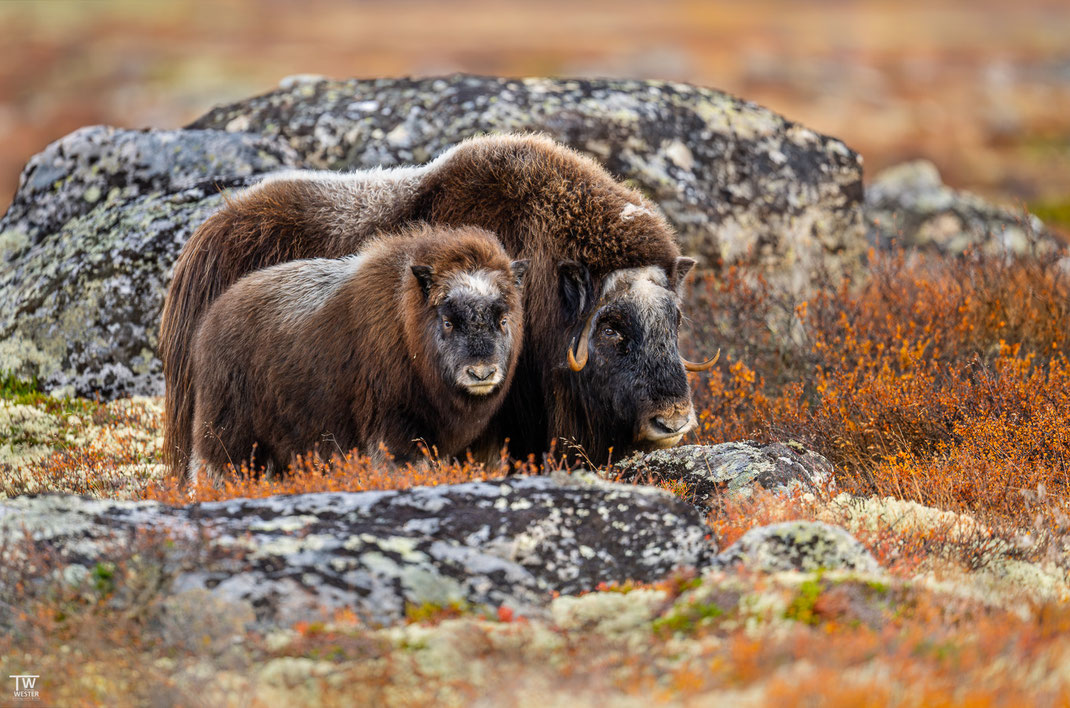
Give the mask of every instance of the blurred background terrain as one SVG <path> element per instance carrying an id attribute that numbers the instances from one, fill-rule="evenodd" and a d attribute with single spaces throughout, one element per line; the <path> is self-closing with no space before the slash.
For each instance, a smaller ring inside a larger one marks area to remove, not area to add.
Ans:
<path id="1" fill-rule="evenodd" d="M 868 177 L 894 163 L 922 156 L 935 162 L 947 183 L 1014 205 L 1025 204 L 1065 234 L 1070 228 L 1070 4 L 1064 0 L 903 0 L 866 2 L 778 0 L 703 2 L 696 0 L 551 2 L 408 0 L 254 0 L 135 2 L 127 0 L 17 0 L 0 3 L 0 209 L 6 209 L 24 162 L 50 142 L 83 125 L 103 123 L 129 128 L 182 126 L 217 104 L 272 90 L 284 76 L 303 73 L 341 78 L 439 74 L 458 71 L 499 75 L 584 75 L 678 80 L 721 89 L 766 106 L 812 128 L 840 138 L 864 156 Z"/>

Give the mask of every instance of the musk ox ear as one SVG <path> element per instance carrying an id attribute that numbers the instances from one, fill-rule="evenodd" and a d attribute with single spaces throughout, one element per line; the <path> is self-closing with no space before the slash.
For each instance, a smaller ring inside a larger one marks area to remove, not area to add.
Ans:
<path id="1" fill-rule="evenodd" d="M 672 265 L 671 270 L 668 274 L 668 280 L 669 288 L 681 295 L 683 294 L 683 286 L 687 276 L 696 264 L 694 259 L 687 257 L 678 257 Z"/>
<path id="2" fill-rule="evenodd" d="M 576 319 L 583 312 L 593 297 L 593 287 L 589 270 L 583 264 L 570 260 L 565 260 L 558 263 L 559 290 L 564 311 L 568 319 Z"/>
<path id="3" fill-rule="evenodd" d="M 515 260 L 509 266 L 514 277 L 518 288 L 523 286 L 523 282 L 530 265 L 530 259 L 525 259 L 521 260 Z"/>
<path id="4" fill-rule="evenodd" d="M 432 284 L 433 267 L 425 265 L 412 265 L 411 270 L 420 286 L 425 297 L 429 296 Z"/>

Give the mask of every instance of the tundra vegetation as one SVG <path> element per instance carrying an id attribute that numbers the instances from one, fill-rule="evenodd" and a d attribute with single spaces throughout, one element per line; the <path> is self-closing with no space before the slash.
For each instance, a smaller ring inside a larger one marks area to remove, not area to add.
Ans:
<path id="1" fill-rule="evenodd" d="M 801 518 L 841 524 L 852 532 L 888 571 L 879 576 L 838 572 L 680 575 L 653 585 L 625 584 L 552 601 L 550 618 L 522 618 L 510 607 L 411 606 L 406 625 L 385 628 L 366 625 L 347 613 L 263 635 L 246 630 L 245 621 L 206 601 L 187 608 L 160 597 L 170 572 L 150 542 L 117 549 L 112 562 L 98 565 L 80 584 L 31 582 L 51 566 L 45 554 L 0 569 L 26 593 L 18 603 L 0 599 L 0 670 L 33 665 L 52 701 L 94 703 L 124 697 L 130 702 L 322 702 L 466 703 L 480 696 L 521 703 L 555 698 L 594 704 L 610 699 L 729 700 L 755 704 L 800 705 L 822 694 L 833 705 L 1058 705 L 1070 701 L 1070 611 L 1066 595 L 1070 411 L 1070 274 L 1055 259 L 874 252 L 864 285 L 827 282 L 805 300 L 783 294 L 753 273 L 737 269 L 697 277 L 687 298 L 684 352 L 722 347 L 721 360 L 708 374 L 691 374 L 699 427 L 685 442 L 715 443 L 745 439 L 798 442 L 827 456 L 836 466 L 836 488 L 820 494 L 754 494 L 716 504 L 706 519 L 722 549 L 755 526 Z M 7 379 L 0 404 L 2 492 L 10 495 L 52 490 L 177 503 L 329 490 L 368 490 L 454 483 L 502 473 L 501 467 L 439 462 L 398 468 L 359 457 L 304 458 L 282 479 L 237 474 L 220 485 L 183 489 L 162 473 L 158 400 L 60 400 L 37 392 L 33 383 Z M 519 475 L 542 471 L 532 461 L 503 462 Z M 672 482 L 671 491 L 687 498 L 687 486 Z"/>

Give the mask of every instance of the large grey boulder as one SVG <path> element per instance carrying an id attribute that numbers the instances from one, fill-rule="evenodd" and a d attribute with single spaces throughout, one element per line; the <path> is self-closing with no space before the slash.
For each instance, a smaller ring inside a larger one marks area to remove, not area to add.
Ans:
<path id="1" fill-rule="evenodd" d="M 708 264 L 755 261 L 794 285 L 803 286 L 813 270 L 854 268 L 863 249 L 861 166 L 858 156 L 837 140 L 816 133 L 760 107 L 716 91 L 674 83 L 598 80 L 503 79 L 459 75 L 417 80 L 292 80 L 275 92 L 214 110 L 181 131 L 123 131 L 99 127 L 80 130 L 50 146 L 26 165 L 13 205 L 0 222 L 0 370 L 40 378 L 46 389 L 107 396 L 160 393 L 160 364 L 154 354 L 159 309 L 175 257 L 188 236 L 220 203 L 219 189 L 240 187 L 264 173 L 287 167 L 345 169 L 423 163 L 469 136 L 490 132 L 541 131 L 602 161 L 613 173 L 643 189 L 659 204 L 678 231 L 684 249 Z"/>
<path id="2" fill-rule="evenodd" d="M 76 584 L 125 549 L 166 534 L 152 545 L 166 555 L 167 594 L 209 593 L 223 603 L 254 609 L 259 622 L 270 625 L 317 619 L 338 609 L 350 609 L 371 622 L 391 622 L 404 616 L 408 605 L 508 606 L 526 613 L 539 613 L 556 591 L 565 594 L 595 589 L 600 582 L 656 581 L 678 568 L 708 566 L 716 550 L 700 517 L 691 507 L 659 489 L 603 482 L 590 474 L 580 474 L 525 477 L 401 491 L 305 494 L 170 507 L 151 502 L 121 502 L 57 495 L 22 497 L 0 502 L 0 548 L 5 548 L 5 565 L 13 568 L 28 536 L 39 550 L 57 554 L 55 574 Z M 16 597 L 16 588 L 0 586 L 0 596 Z M 161 576 L 158 567 L 143 572 Z"/>
<path id="3" fill-rule="evenodd" d="M 0 369 L 25 377 L 38 376 L 47 389 L 108 396 L 162 393 L 161 370 L 155 351 L 159 313 L 175 256 L 192 231 L 220 205 L 222 188 L 244 185 L 250 176 L 298 164 L 296 154 L 282 143 L 254 135 L 195 130 L 171 131 L 131 131 L 93 126 L 74 132 L 32 158 L 24 169 L 15 200 L 0 223 Z"/>
<path id="4" fill-rule="evenodd" d="M 631 456 L 614 466 L 623 479 L 647 483 L 677 482 L 683 485 L 690 501 L 703 511 L 707 511 L 720 499 L 748 497 L 757 487 L 777 493 L 789 493 L 798 490 L 814 492 L 826 491 L 833 483 L 833 467 L 827 459 L 797 443 L 780 443 L 760 444 L 750 440 L 709 445 L 687 445 Z"/>
<path id="5" fill-rule="evenodd" d="M 284 139 L 311 165 L 332 170 L 422 163 L 467 137 L 489 132 L 543 132 L 600 160 L 616 176 L 632 181 L 658 203 L 678 231 L 683 249 L 710 264 L 755 259 L 804 279 L 812 267 L 832 262 L 853 263 L 864 247 L 860 208 L 862 190 L 860 158 L 840 141 L 795 124 L 762 107 L 710 89 L 659 81 L 516 79 L 456 75 L 436 78 L 329 81 L 314 79 L 298 80 L 275 92 L 210 111 L 190 127 L 255 132 Z"/>

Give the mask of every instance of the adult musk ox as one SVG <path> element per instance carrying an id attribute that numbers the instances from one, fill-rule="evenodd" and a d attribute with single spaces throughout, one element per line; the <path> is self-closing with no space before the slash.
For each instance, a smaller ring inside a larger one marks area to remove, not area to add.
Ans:
<path id="1" fill-rule="evenodd" d="M 257 466 L 284 470 L 294 457 L 318 446 L 323 453 L 359 448 L 375 455 L 383 445 L 400 460 L 413 457 L 419 440 L 449 457 L 463 451 L 486 427 L 508 389 L 522 345 L 522 305 L 519 285 L 529 263 L 510 260 L 492 234 L 477 228 L 448 229 L 422 226 L 398 235 L 370 241 L 357 254 L 337 259 L 303 259 L 253 272 L 237 281 L 208 308 L 191 347 L 194 402 L 191 477 L 204 465 L 214 477 L 229 462 L 251 461 Z"/>
<path id="2" fill-rule="evenodd" d="M 695 424 L 685 366 L 695 371 L 709 365 L 683 362 L 677 345 L 681 286 L 694 261 L 681 256 L 668 223 L 640 193 L 617 182 L 597 163 L 542 136 L 497 136 L 468 139 L 425 166 L 340 173 L 301 171 L 275 174 L 235 195 L 192 236 L 177 261 L 162 318 L 160 348 L 165 377 L 165 457 L 175 468 L 185 461 L 193 416 L 189 367 L 192 336 L 209 305 L 231 283 L 249 271 L 296 258 L 338 257 L 354 252 L 374 233 L 416 220 L 443 225 L 476 225 L 495 232 L 511 257 L 531 260 L 524 293 L 526 339 L 514 384 L 482 443 L 494 450 L 507 438 L 513 454 L 540 453 L 557 437 L 576 441 L 596 464 L 634 449 L 674 445 Z"/>

